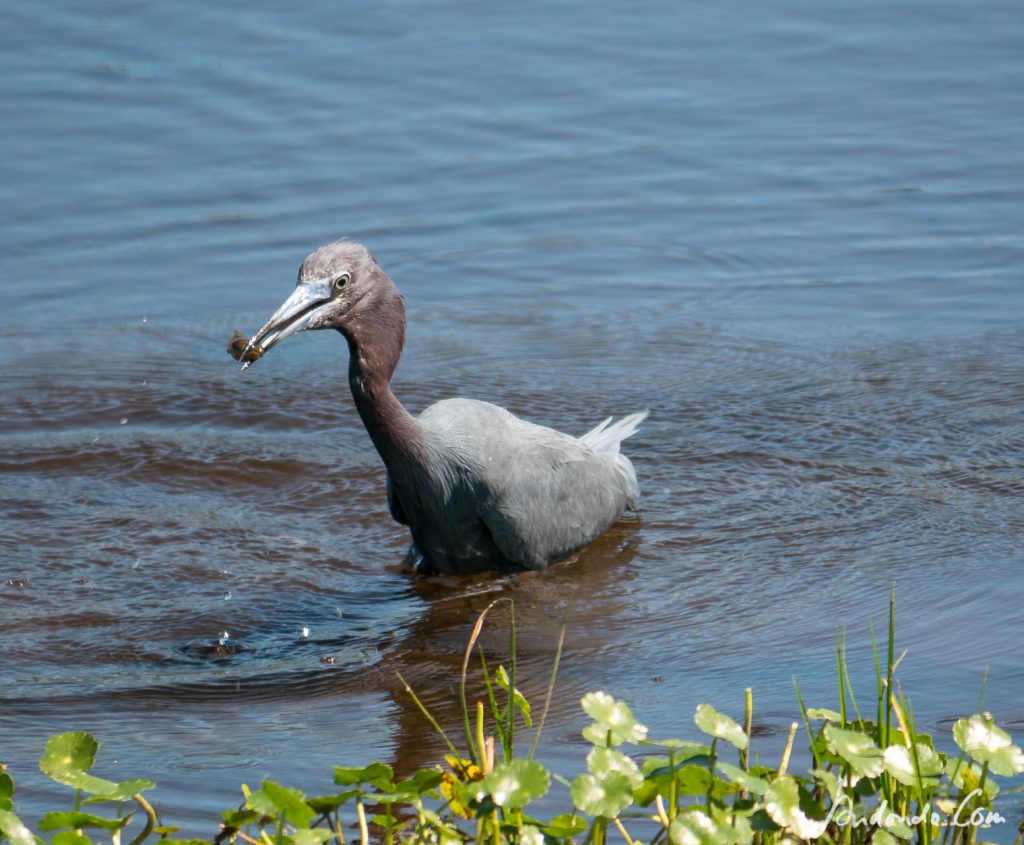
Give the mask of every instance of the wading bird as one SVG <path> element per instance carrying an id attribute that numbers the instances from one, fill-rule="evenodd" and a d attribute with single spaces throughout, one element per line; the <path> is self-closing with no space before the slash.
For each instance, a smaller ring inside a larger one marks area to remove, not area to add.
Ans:
<path id="1" fill-rule="evenodd" d="M 337 329 L 349 345 L 349 382 L 357 410 L 387 470 L 387 499 L 392 517 L 410 528 L 413 542 L 408 557 L 418 570 L 455 574 L 507 568 L 539 569 L 591 543 L 625 512 L 634 510 L 639 492 L 633 465 L 618 449 L 621 441 L 633 434 L 647 412 L 632 414 L 613 424 L 610 417 L 580 438 L 521 420 L 503 408 L 481 401 L 460 398 L 438 401 L 414 418 L 392 393 L 390 382 L 404 345 L 405 313 L 401 294 L 370 253 L 360 244 L 343 240 L 319 248 L 302 262 L 295 291 L 248 342 L 237 333 L 228 348 L 244 369 L 287 336 L 302 330 Z"/>

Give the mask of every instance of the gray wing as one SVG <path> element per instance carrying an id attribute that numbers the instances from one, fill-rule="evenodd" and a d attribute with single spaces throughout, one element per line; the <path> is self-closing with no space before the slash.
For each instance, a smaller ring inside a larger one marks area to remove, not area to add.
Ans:
<path id="1" fill-rule="evenodd" d="M 591 542 L 614 522 L 633 501 L 632 491 L 610 457 L 600 454 L 575 437 L 520 420 L 497 406 L 471 400 L 448 400 L 432 406 L 420 419 L 460 451 L 460 462 L 471 469 L 476 512 L 504 557 L 526 568 L 539 568 Z"/>
<path id="2" fill-rule="evenodd" d="M 514 469 L 511 474 L 492 477 L 489 484 L 490 495 L 480 503 L 479 515 L 501 552 L 511 560 L 528 568 L 540 568 L 588 544 L 607 529 L 625 510 L 627 497 L 620 487 L 617 475 L 604 459 L 567 437 L 568 442 L 555 440 L 538 447 L 506 455 L 505 466 Z"/>

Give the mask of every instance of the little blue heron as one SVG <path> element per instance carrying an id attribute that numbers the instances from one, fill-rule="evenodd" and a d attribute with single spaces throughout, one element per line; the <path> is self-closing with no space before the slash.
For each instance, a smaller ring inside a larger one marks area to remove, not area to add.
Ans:
<path id="1" fill-rule="evenodd" d="M 610 417 L 579 438 L 522 420 L 497 405 L 470 399 L 442 399 L 414 418 L 395 397 L 389 385 L 404 344 L 405 313 L 401 294 L 364 246 L 343 239 L 314 251 L 301 265 L 297 288 L 249 342 L 235 340 L 228 348 L 245 368 L 286 337 L 302 330 L 337 329 L 349 345 L 349 381 L 356 408 L 386 468 L 388 505 L 395 520 L 409 527 L 413 541 L 408 556 L 418 570 L 455 574 L 507 568 L 539 569 L 591 543 L 626 511 L 634 510 L 640 492 L 630 460 L 618 452 L 620 442 L 634 433 L 647 412 L 631 414 L 613 424 Z"/>

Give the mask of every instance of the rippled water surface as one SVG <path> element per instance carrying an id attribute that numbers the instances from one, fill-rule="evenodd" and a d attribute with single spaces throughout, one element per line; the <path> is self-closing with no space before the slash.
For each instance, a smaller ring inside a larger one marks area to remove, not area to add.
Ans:
<path id="1" fill-rule="evenodd" d="M 269 776 L 313 792 L 329 788 L 329 765 L 387 759 L 406 769 L 433 762 L 441 748 L 396 681 L 400 670 L 443 720 L 454 721 L 453 682 L 472 618 L 497 596 L 516 598 L 523 686 L 539 698 L 563 620 L 568 619 L 566 656 L 541 757 L 567 775 L 580 763 L 578 696 L 597 687 L 628 698 L 656 734 L 688 734 L 696 703 L 739 712 L 744 687 L 753 686 L 766 755 L 795 714 L 791 675 L 818 705 L 835 701 L 831 649 L 837 623 L 848 625 L 855 672 L 869 684 L 868 619 L 883 626 L 887 594 L 896 585 L 905 684 L 920 721 L 948 743 L 951 720 L 973 709 L 987 665 L 986 703 L 1008 729 L 1024 737 L 1024 277 L 1023 45 L 1019 4 L 775 4 L 606 6 L 566 3 L 479 7 L 449 3 L 274 6 L 57 2 L 11 7 L 1 43 L 3 137 L 0 386 L 0 759 L 14 768 L 27 817 L 49 806 L 55 793 L 33 770 L 46 736 L 72 727 L 93 730 L 104 740 L 101 775 L 154 777 L 167 819 L 208 837 L 216 812 L 238 801 L 238 784 Z M 410 329 L 395 391 L 413 411 L 454 394 L 495 401 L 532 420 L 580 434 L 604 416 L 649 408 L 652 416 L 628 445 L 644 490 L 642 514 L 550 571 L 509 577 L 414 579 L 400 567 L 407 535 L 387 517 L 381 465 L 350 403 L 341 338 L 321 332 L 292 338 L 242 375 L 223 350 L 231 330 L 254 331 L 287 295 L 306 252 L 345 233 L 367 244 L 406 295 Z M 505 647 L 502 609 L 485 639 L 499 658 Z M 1013 820 L 991 838 L 1012 841 L 1020 800 L 1002 805 Z"/>

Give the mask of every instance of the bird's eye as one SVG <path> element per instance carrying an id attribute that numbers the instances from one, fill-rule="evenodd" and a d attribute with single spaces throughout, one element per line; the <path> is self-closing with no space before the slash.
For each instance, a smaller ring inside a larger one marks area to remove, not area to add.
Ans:
<path id="1" fill-rule="evenodd" d="M 344 288 L 346 284 L 350 281 L 350 274 L 344 273 L 335 280 L 334 285 L 334 290 L 339 291 Z"/>

